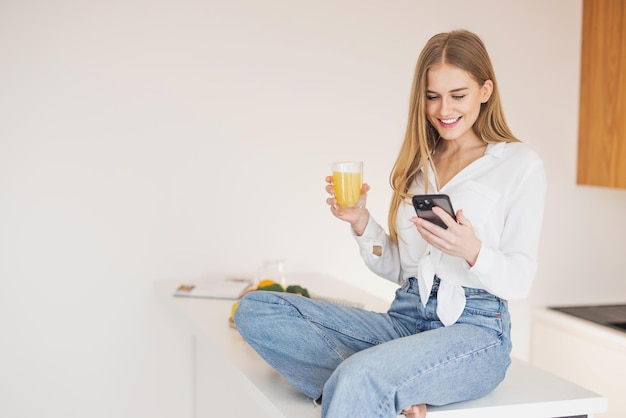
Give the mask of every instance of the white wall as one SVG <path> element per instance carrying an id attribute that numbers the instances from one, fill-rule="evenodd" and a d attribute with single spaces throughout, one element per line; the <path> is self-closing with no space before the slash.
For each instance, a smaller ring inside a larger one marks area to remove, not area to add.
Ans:
<path id="1" fill-rule="evenodd" d="M 390 195 L 387 178 L 403 136 L 413 66 L 424 41 L 437 32 L 463 27 L 479 32 L 490 50 L 501 86 L 505 109 L 514 132 L 537 149 L 546 161 L 549 187 L 539 275 L 530 300 L 514 303 L 517 354 L 526 355 L 527 310 L 531 304 L 601 303 L 626 300 L 623 251 L 626 241 L 626 191 L 575 185 L 581 0 L 379 1 L 335 0 L 128 1 L 6 0 L 0 3 L 0 410 L 1 417 L 191 417 L 191 341 L 154 297 L 154 281 L 226 274 L 251 275 L 264 260 L 285 257 L 288 278 L 296 283 L 298 272 L 328 272 L 390 297 L 394 289 L 376 278 L 363 266 L 346 227 L 328 213 L 323 179 L 331 159 L 364 159 L 372 212 L 383 223 Z"/>

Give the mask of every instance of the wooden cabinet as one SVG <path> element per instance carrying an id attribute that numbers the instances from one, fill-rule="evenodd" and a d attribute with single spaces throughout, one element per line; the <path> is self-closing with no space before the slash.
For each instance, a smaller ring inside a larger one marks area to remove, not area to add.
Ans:
<path id="1" fill-rule="evenodd" d="M 626 188 L 626 0 L 583 0 L 582 45 L 579 120 L 579 138 L 577 183 L 581 184 L 620 188 Z"/>

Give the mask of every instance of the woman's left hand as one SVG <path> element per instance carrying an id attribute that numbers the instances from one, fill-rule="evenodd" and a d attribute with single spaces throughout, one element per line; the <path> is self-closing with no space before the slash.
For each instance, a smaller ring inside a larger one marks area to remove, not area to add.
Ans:
<path id="1" fill-rule="evenodd" d="M 433 207 L 433 212 L 441 218 L 448 228 L 444 229 L 426 220 L 420 218 L 416 216 L 409 220 L 414 223 L 423 239 L 434 247 L 447 254 L 460 257 L 466 260 L 470 266 L 474 265 L 477 259 L 481 246 L 481 242 L 476 236 L 472 226 L 468 219 L 464 216 L 462 210 L 458 210 L 456 214 L 457 222 L 444 210 L 438 207 Z"/>

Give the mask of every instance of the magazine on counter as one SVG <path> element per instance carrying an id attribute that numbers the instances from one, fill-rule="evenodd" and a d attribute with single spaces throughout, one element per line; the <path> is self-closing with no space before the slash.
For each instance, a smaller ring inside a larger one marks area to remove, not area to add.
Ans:
<path id="1" fill-rule="evenodd" d="M 175 291 L 174 296 L 181 297 L 207 298 L 218 299 L 227 299 L 236 300 L 240 298 L 246 291 L 252 287 L 252 281 L 248 279 L 236 278 L 228 278 L 219 280 L 208 280 L 185 284 L 180 285 Z"/>

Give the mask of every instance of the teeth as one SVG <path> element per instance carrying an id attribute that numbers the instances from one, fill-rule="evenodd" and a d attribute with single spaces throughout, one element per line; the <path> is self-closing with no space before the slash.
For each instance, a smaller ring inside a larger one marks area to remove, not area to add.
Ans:
<path id="1" fill-rule="evenodd" d="M 459 120 L 461 118 L 459 117 L 455 118 L 449 119 L 440 119 L 441 121 L 442 122 L 446 124 L 450 124 L 455 122 Z"/>

